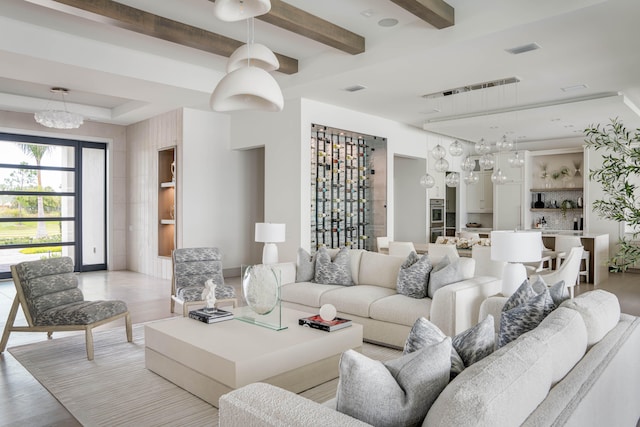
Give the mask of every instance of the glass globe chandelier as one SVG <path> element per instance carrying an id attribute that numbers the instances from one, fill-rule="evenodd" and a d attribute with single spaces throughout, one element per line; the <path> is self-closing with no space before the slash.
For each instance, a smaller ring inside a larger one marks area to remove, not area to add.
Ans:
<path id="1" fill-rule="evenodd" d="M 499 151 L 503 152 L 507 152 L 512 150 L 514 146 L 514 145 L 513 141 L 507 138 L 504 134 L 496 143 L 496 147 Z"/>
<path id="2" fill-rule="evenodd" d="M 428 188 L 433 188 L 435 184 L 435 179 L 429 174 L 424 174 L 420 179 L 420 184 L 423 188 L 430 189 Z"/>
<path id="3" fill-rule="evenodd" d="M 449 148 L 449 152 L 453 157 L 457 157 L 462 155 L 464 151 L 464 149 L 463 145 L 459 140 L 455 140 L 454 142 L 450 144 Z"/>
<path id="4" fill-rule="evenodd" d="M 460 167 L 463 171 L 470 172 L 474 170 L 475 168 L 475 161 L 469 156 L 467 156 L 462 162 Z"/>
<path id="5" fill-rule="evenodd" d="M 473 171 L 469 171 L 463 178 L 464 182 L 468 185 L 473 185 L 478 183 L 479 181 L 479 175 Z"/>
<path id="6" fill-rule="evenodd" d="M 58 129 L 75 129 L 80 127 L 84 121 L 84 117 L 80 114 L 68 112 L 66 102 L 64 97 L 69 93 L 69 89 L 58 87 L 54 87 L 49 90 L 54 94 L 53 97 L 60 95 L 65 110 L 59 110 L 49 109 L 35 113 L 34 116 L 35 121 L 46 127 Z"/>
<path id="7" fill-rule="evenodd" d="M 491 149 L 490 145 L 482 138 L 480 140 L 475 143 L 474 148 L 477 154 L 481 155 L 489 153 Z"/>
<path id="8" fill-rule="evenodd" d="M 457 187 L 460 183 L 460 174 L 457 172 L 451 172 L 446 175 L 445 179 L 445 183 L 447 187 Z"/>
<path id="9" fill-rule="evenodd" d="M 506 183 L 507 179 L 506 174 L 505 176 L 499 167 L 498 169 L 494 170 L 491 176 L 491 180 L 494 184 L 499 185 Z"/>
<path id="10" fill-rule="evenodd" d="M 446 172 L 449 168 L 449 163 L 446 159 L 442 158 L 435 162 L 434 168 L 439 172 Z"/>
<path id="11" fill-rule="evenodd" d="M 446 150 L 439 143 L 432 151 L 432 157 L 437 160 L 443 159 L 446 155 Z"/>
<path id="12" fill-rule="evenodd" d="M 485 153 L 480 157 L 479 162 L 481 169 L 485 170 L 489 170 L 493 168 L 495 164 L 495 160 L 493 155 L 489 153 Z"/>

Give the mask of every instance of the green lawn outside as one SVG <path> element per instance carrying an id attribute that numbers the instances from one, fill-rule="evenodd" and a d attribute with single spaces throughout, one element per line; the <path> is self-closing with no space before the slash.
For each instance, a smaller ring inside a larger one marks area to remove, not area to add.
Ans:
<path id="1" fill-rule="evenodd" d="M 21 223 L 13 222 L 11 223 L 0 223 L 0 238 L 21 237 L 27 237 L 31 236 L 35 237 L 37 225 L 37 222 L 27 222 Z M 53 235 L 60 234 L 60 221 L 47 221 L 45 223 L 48 234 Z"/>

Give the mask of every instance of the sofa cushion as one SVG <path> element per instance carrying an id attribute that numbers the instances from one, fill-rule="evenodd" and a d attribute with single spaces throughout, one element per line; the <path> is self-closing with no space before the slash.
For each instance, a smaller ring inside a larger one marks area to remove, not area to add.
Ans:
<path id="1" fill-rule="evenodd" d="M 376 426 L 415 426 L 421 423 L 430 407 L 449 381 L 451 339 L 446 337 L 443 341 L 415 352 L 387 362 L 372 360 L 352 349 L 343 353 L 340 362 L 340 376 L 337 389 L 336 407 L 339 411 Z"/>
<path id="2" fill-rule="evenodd" d="M 327 292 L 321 295 L 320 299 L 321 305 L 326 304 L 331 304 L 335 306 L 338 312 L 355 315 L 363 317 L 370 317 L 370 307 L 372 303 L 383 298 L 396 294 L 395 290 L 379 286 L 363 285 L 344 287 Z"/>
<path id="3" fill-rule="evenodd" d="M 351 259 L 348 248 L 341 248 L 333 261 L 326 248 L 322 247 L 318 251 L 316 255 L 315 282 L 324 284 L 349 286 L 353 284 L 351 276 Z"/>
<path id="4" fill-rule="evenodd" d="M 398 294 L 394 294 L 374 301 L 370 306 L 369 311 L 369 316 L 373 319 L 391 323 L 399 324 L 407 326 L 412 326 L 416 320 L 421 317 L 429 318 L 431 309 L 432 300 L 429 298 L 417 299 Z"/>
<path id="5" fill-rule="evenodd" d="M 534 329 L 525 335 L 536 338 L 547 343 L 551 352 L 553 372 L 552 377 L 552 383 L 554 384 L 561 380 L 575 365 L 584 356 L 587 346 L 587 333 L 586 328 L 581 316 L 577 311 L 564 307 L 560 307 L 551 313 Z"/>
<path id="6" fill-rule="evenodd" d="M 288 302 L 305 305 L 311 307 L 315 307 L 319 308 L 321 305 L 321 296 L 326 293 L 336 289 L 343 289 L 344 287 L 340 285 L 326 285 L 317 283 L 305 282 L 293 283 L 284 285 L 280 287 L 281 299 Z"/>
<path id="7" fill-rule="evenodd" d="M 403 349 L 403 354 L 409 354 L 420 350 L 426 347 L 434 345 L 444 340 L 446 336 L 438 327 L 423 317 L 416 320 L 409 333 Z M 461 358 L 452 346 L 450 358 L 451 365 L 450 370 L 450 378 L 452 378 L 464 370 L 465 366 Z"/>
<path id="8" fill-rule="evenodd" d="M 315 263 L 316 265 L 315 253 L 312 257 L 307 251 L 300 247 L 297 252 L 296 269 L 296 282 L 313 282 L 315 275 Z"/>
<path id="9" fill-rule="evenodd" d="M 551 298 L 549 291 L 545 290 L 544 292 L 515 307 L 501 313 L 500 326 L 500 330 L 498 338 L 498 347 L 501 347 L 514 340 L 522 334 L 531 330 L 538 326 L 542 321 L 555 307 Z"/>
<path id="10" fill-rule="evenodd" d="M 620 306 L 617 297 L 613 294 L 600 289 L 582 294 L 572 299 L 563 302 L 560 306 L 576 310 L 581 314 L 587 330 L 587 345 L 590 346 L 601 340 L 618 322 L 620 318 Z"/>
<path id="11" fill-rule="evenodd" d="M 427 297 L 427 289 L 430 273 L 433 268 L 428 256 L 418 257 L 415 251 L 412 251 L 400 268 L 397 279 L 397 292 L 408 297 L 421 299 Z"/>
<path id="12" fill-rule="evenodd" d="M 463 265 L 459 258 L 452 262 L 449 261 L 449 257 L 444 257 L 442 261 L 436 265 L 430 275 L 428 287 L 428 296 L 432 299 L 435 292 L 439 289 L 447 285 L 461 281 L 465 279 L 465 275 Z"/>
<path id="13" fill-rule="evenodd" d="M 394 257 L 384 254 L 368 251 L 362 253 L 360 263 L 358 284 L 373 285 L 393 289 L 395 293 L 398 274 L 400 267 L 405 260 L 400 257 Z"/>
<path id="14" fill-rule="evenodd" d="M 546 397 L 550 387 L 553 369 L 551 356 L 547 344 L 540 340 L 527 337 L 523 337 L 500 349 L 471 366 L 467 368 L 446 387 L 431 407 L 423 425 L 448 427 L 505 426 L 516 426 L 521 424 Z"/>

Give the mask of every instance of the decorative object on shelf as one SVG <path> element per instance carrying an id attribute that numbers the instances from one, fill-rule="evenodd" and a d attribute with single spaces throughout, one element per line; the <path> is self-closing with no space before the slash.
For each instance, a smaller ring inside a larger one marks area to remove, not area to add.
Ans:
<path id="1" fill-rule="evenodd" d="M 640 133 L 628 131 L 620 120 L 614 119 L 608 125 L 592 125 L 585 130 L 586 138 L 586 147 L 593 150 L 603 150 L 605 153 L 601 167 L 590 170 L 589 179 L 601 185 L 604 194 L 602 198 L 594 200 L 591 205 L 594 212 L 603 219 L 624 223 L 624 233 L 620 233 L 617 248 L 618 252 L 609 260 L 610 267 L 615 271 L 625 271 L 630 267 L 640 262 L 640 245 L 636 244 L 640 233 L 640 190 L 637 184 L 638 168 L 640 161 Z"/>
<path id="2" fill-rule="evenodd" d="M 222 21 L 229 22 L 234 22 L 247 19 L 268 13 L 271 9 L 271 4 L 270 0 L 216 0 L 213 6 L 213 13 L 216 18 Z"/>
<path id="3" fill-rule="evenodd" d="M 574 171 L 573 176 L 576 177 L 580 177 L 582 176 L 581 167 L 581 162 L 579 161 L 575 161 L 573 162 L 574 166 Z"/>
<path id="4" fill-rule="evenodd" d="M 254 17 L 269 11 L 271 6 L 268 0 L 258 0 L 237 2 L 233 0 L 223 0 L 223 4 L 219 6 L 217 0 L 214 4 L 221 11 L 215 16 L 223 16 L 222 20 L 236 21 L 235 17 L 244 15 L 247 20 L 248 34 L 247 44 L 240 47 L 233 52 L 227 63 L 227 73 L 216 86 L 210 98 L 210 107 L 216 111 L 259 110 L 277 112 L 282 111 L 284 104 L 282 92 L 277 82 L 269 73 L 279 68 L 279 61 L 270 49 L 263 45 L 254 43 Z M 259 13 L 267 7 L 265 12 Z"/>
<path id="5" fill-rule="evenodd" d="M 263 223 L 255 223 L 255 242 L 264 242 L 262 261 L 263 264 L 274 264 L 278 262 L 278 252 L 276 243 L 285 241 L 286 228 L 285 224 Z"/>
<path id="6" fill-rule="evenodd" d="M 571 200 L 566 199 L 562 201 L 560 205 L 560 210 L 561 208 L 563 218 L 566 218 L 566 213 L 568 209 L 572 209 L 574 208 L 573 203 Z"/>
<path id="7" fill-rule="evenodd" d="M 64 108 L 64 110 L 47 109 L 47 110 L 36 112 L 34 115 L 35 121 L 46 127 L 58 129 L 75 129 L 80 127 L 84 121 L 84 117 L 80 114 L 69 112 L 66 105 L 65 96 L 69 93 L 68 89 L 60 87 L 54 87 L 49 90 L 54 94 L 50 100 L 51 103 L 55 95 L 59 95 Z"/>
<path id="8" fill-rule="evenodd" d="M 281 281 L 280 270 L 267 265 L 261 264 L 250 266 L 242 266 L 242 287 L 243 293 L 247 306 L 239 310 L 239 314 L 236 318 L 245 322 L 276 330 L 282 330 L 288 328 L 282 324 L 282 319 L 280 293 L 280 283 Z"/>
<path id="9" fill-rule="evenodd" d="M 175 178 L 176 166 L 175 161 L 176 160 L 172 161 L 171 166 L 170 166 L 172 178 L 172 182 L 176 182 L 175 181 L 176 176 Z"/>
<path id="10" fill-rule="evenodd" d="M 522 263 L 527 262 L 537 262 L 541 260 L 542 254 L 542 239 L 540 231 L 491 231 L 491 259 L 495 261 L 503 261 L 507 263 L 504 268 L 502 280 L 502 295 L 509 298 L 517 289 L 527 278 L 527 274 L 526 269 Z"/>
<path id="11" fill-rule="evenodd" d="M 464 151 L 464 148 L 462 143 L 458 140 L 453 140 L 455 141 L 451 143 L 449 147 L 449 152 L 453 157 L 457 157 L 462 155 Z"/>
<path id="12" fill-rule="evenodd" d="M 217 300 L 216 297 L 215 292 L 217 285 L 213 281 L 213 279 L 209 279 L 205 281 L 205 286 L 201 295 L 201 299 L 205 301 L 205 309 L 214 309 Z"/>
<path id="13" fill-rule="evenodd" d="M 543 200 L 542 199 L 543 194 L 541 193 L 537 193 L 537 199 L 534 203 L 534 205 L 533 207 L 537 209 L 541 209 L 545 207 L 545 204 Z"/>

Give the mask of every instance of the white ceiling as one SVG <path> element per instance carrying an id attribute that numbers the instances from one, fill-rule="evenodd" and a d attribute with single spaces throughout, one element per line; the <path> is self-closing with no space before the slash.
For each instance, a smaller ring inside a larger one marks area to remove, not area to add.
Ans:
<path id="1" fill-rule="evenodd" d="M 492 142 L 503 134 L 514 135 L 531 146 L 580 144 L 584 127 L 619 116 L 629 128 L 640 127 L 640 72 L 640 57 L 636 44 L 640 37 L 640 3 L 636 0 L 449 0 L 456 13 L 456 25 L 439 31 L 388 0 L 285 0 L 290 4 L 363 36 L 366 40 L 366 53 L 350 55 L 257 20 L 255 24 L 255 39 L 273 50 L 300 60 L 297 75 L 274 74 L 287 99 L 304 97 L 372 114 L 438 133 L 474 142 L 482 137 Z M 186 107 L 208 109 L 209 95 L 224 73 L 225 58 L 49 8 L 50 0 L 2 0 L 0 11 L 0 109 L 32 113 L 51 104 L 49 88 L 58 85 L 72 90 L 67 99 L 70 110 L 84 113 L 90 120 L 127 125 L 175 108 Z M 212 3 L 207 0 L 118 0 L 124 4 L 240 40 L 246 37 L 245 23 L 220 23 L 212 16 Z M 521 83 L 428 100 L 421 95 L 508 77 L 518 77 Z M 519 55 L 508 54 L 505 49 L 536 42 L 541 49 Z M 400 24 L 387 29 L 376 24 L 382 18 L 396 18 Z M 343 89 L 358 83 L 367 89 L 352 93 Z M 578 85 L 587 86 L 574 92 L 561 89 Z M 360 13 L 366 10 L 372 13 L 369 18 Z"/>

